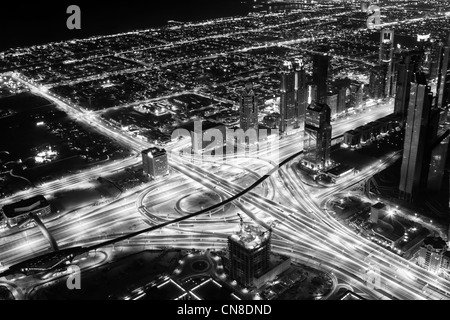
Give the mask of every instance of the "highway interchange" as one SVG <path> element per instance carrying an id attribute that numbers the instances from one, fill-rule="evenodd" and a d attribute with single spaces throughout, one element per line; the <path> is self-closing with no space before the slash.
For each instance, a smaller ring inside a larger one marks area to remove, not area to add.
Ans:
<path id="1" fill-rule="evenodd" d="M 225 248 L 227 236 L 237 228 L 238 220 L 235 211 L 246 213 L 248 221 L 252 219 L 267 227 L 273 226 L 273 250 L 331 273 L 369 299 L 433 300 L 446 299 L 450 296 L 450 282 L 429 273 L 410 262 L 358 235 L 337 221 L 322 209 L 322 205 L 329 196 L 338 193 L 384 169 L 395 161 L 401 155 L 393 153 L 355 175 L 350 176 L 330 187 L 311 191 L 310 187 L 303 184 L 294 167 L 300 157 L 295 157 L 279 168 L 278 163 L 296 154 L 300 155 L 302 147 L 301 134 L 284 137 L 278 143 L 278 151 L 275 156 L 271 150 L 260 150 L 259 153 L 230 159 L 224 164 L 220 161 L 199 161 L 178 152 L 190 142 L 184 139 L 167 147 L 171 175 L 124 193 L 118 199 L 101 206 L 84 205 L 74 212 L 44 222 L 61 248 L 77 245 L 91 245 L 169 221 L 175 212 L 151 211 L 152 205 L 163 204 L 168 208 L 182 198 L 192 193 L 213 192 L 223 201 L 241 192 L 241 196 L 221 210 L 200 215 L 165 227 L 159 231 L 147 232 L 128 240 L 128 244 L 142 244 L 152 247 Z M 120 171 L 140 163 L 140 151 L 153 145 L 137 139 L 106 123 L 101 117 L 51 95 L 43 88 L 39 88 L 28 82 L 34 92 L 50 100 L 70 115 L 134 150 L 134 156 L 98 166 L 16 194 L 12 197 L 1 201 L 0 205 L 39 193 L 49 197 L 56 192 L 80 186 L 98 176 Z M 0 240 L 1 262 L 5 267 L 49 251 L 49 244 L 35 227 L 21 230 L 8 231 Z M 392 104 L 374 106 L 370 111 L 345 119 L 337 120 L 333 125 L 333 136 L 338 137 L 346 131 L 392 113 Z M 260 186 L 249 186 L 260 178 L 264 178 Z"/>

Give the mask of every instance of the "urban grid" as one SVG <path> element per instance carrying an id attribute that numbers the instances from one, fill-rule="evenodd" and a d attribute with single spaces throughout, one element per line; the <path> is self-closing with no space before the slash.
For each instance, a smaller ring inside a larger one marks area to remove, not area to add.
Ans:
<path id="1" fill-rule="evenodd" d="M 159 27 L 10 48 L 0 53 L 0 300 L 446 300 L 450 300 L 450 2 L 446 0 L 244 0 L 245 14 L 187 21 L 169 20 Z M 80 28 L 77 13 L 83 15 L 83 6 L 72 5 L 74 15 L 67 14 L 67 27 Z"/>

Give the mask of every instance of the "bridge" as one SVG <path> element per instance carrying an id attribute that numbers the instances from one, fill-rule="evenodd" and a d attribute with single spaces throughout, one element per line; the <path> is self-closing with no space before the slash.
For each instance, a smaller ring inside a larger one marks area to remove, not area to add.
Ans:
<path id="1" fill-rule="evenodd" d="M 39 216 L 34 213 L 30 213 L 29 215 L 31 219 L 33 219 L 36 223 L 38 227 L 44 236 L 50 243 L 52 248 L 55 252 L 59 251 L 58 245 L 56 241 L 39 217 Z"/>
<path id="2" fill-rule="evenodd" d="M 248 193 L 261 184 L 269 178 L 282 167 L 303 153 L 303 150 L 290 156 L 284 160 L 265 175 L 260 178 L 248 187 L 235 195 L 221 202 L 209 207 L 173 220 L 167 221 L 157 225 L 109 240 L 105 241 L 101 243 L 86 247 L 75 247 L 58 250 L 55 240 L 56 250 L 52 252 L 27 260 L 12 266 L 0 274 L 0 278 L 19 272 L 30 274 L 52 270 L 60 265 L 61 261 L 71 261 L 74 256 L 82 254 L 124 241 L 134 237 L 172 225 L 198 216 L 219 208 L 240 198 Z M 44 229 L 41 229 L 53 246 L 52 236 L 41 222 Z M 273 228 L 261 221 L 257 222 L 270 231 Z"/>

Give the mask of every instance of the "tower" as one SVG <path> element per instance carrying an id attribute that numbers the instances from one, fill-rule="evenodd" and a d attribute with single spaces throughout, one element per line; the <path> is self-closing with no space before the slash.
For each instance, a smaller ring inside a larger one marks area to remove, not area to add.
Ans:
<path id="1" fill-rule="evenodd" d="M 381 34 L 380 45 L 379 60 L 379 64 L 385 67 L 386 71 L 385 80 L 385 96 L 389 97 L 392 93 L 392 69 L 394 46 L 394 31 L 382 29 Z"/>
<path id="2" fill-rule="evenodd" d="M 239 232 L 228 237 L 229 256 L 230 264 L 230 277 L 238 282 L 242 285 L 248 287 L 253 285 L 254 278 L 257 278 L 264 274 L 269 268 L 269 263 L 271 248 L 271 230 L 263 231 L 257 226 L 246 224 L 242 225 Z"/>
<path id="3" fill-rule="evenodd" d="M 408 109 L 411 86 L 414 76 L 419 70 L 419 65 L 422 55 L 417 52 L 409 52 L 404 55 L 402 60 L 397 66 L 397 76 L 395 96 L 394 114 L 402 116 L 403 120 L 406 118 L 406 114 Z"/>
<path id="4" fill-rule="evenodd" d="M 327 96 L 328 90 L 328 82 L 330 63 L 330 56 L 326 54 L 317 54 L 313 56 L 313 84 L 316 88 L 316 94 L 312 98 L 312 100 L 318 103 L 326 103 Z"/>
<path id="5" fill-rule="evenodd" d="M 412 201 L 415 196 L 418 195 L 424 176 L 425 171 L 426 149 L 427 140 L 429 137 L 429 129 L 432 101 L 433 98 L 430 87 L 426 84 L 425 75 L 417 77 L 416 82 L 411 84 L 411 86 L 405 132 L 403 158 L 401 168 L 401 173 L 399 189 L 401 198 L 408 201 Z"/>
<path id="6" fill-rule="evenodd" d="M 448 106 L 450 102 L 450 33 L 446 44 L 441 44 L 439 48 L 438 59 L 438 76 L 436 96 L 436 107 L 440 109 L 442 113 L 441 123 L 447 121 Z"/>
<path id="7" fill-rule="evenodd" d="M 141 152 L 143 163 L 143 170 L 145 174 L 153 178 L 159 177 L 168 174 L 168 160 L 166 151 L 164 149 L 156 148 L 151 148 Z"/>
<path id="8" fill-rule="evenodd" d="M 331 123 L 331 111 L 328 105 L 313 102 L 307 109 L 306 113 L 305 126 L 304 153 L 303 164 L 315 170 L 325 168 L 330 165 L 330 153 L 332 128 Z"/>
<path id="9" fill-rule="evenodd" d="M 304 120 L 304 115 L 307 104 L 308 94 L 306 82 L 306 74 L 304 68 L 303 61 L 300 59 L 292 59 L 283 63 L 281 75 L 280 96 L 280 132 L 287 132 L 290 128 L 297 129 Z"/>
<path id="10" fill-rule="evenodd" d="M 247 83 L 246 85 L 240 101 L 240 128 L 245 131 L 251 129 L 258 130 L 258 104 L 257 99 L 254 92 L 252 83 Z"/>

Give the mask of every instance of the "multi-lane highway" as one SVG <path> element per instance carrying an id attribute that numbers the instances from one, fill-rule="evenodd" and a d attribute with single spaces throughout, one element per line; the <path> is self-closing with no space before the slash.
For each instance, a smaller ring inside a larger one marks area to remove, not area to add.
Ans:
<path id="1" fill-rule="evenodd" d="M 209 237 L 213 237 L 216 243 L 224 244 L 227 236 L 237 224 L 237 217 L 227 211 L 212 212 L 171 225 L 169 217 L 175 215 L 174 211 L 167 212 L 171 207 L 161 205 L 169 203 L 174 207 L 177 201 L 196 192 L 207 190 L 218 195 L 222 201 L 228 199 L 241 192 L 242 196 L 233 201 L 234 206 L 259 223 L 273 226 L 274 251 L 286 254 L 300 260 L 307 260 L 318 267 L 333 271 L 339 279 L 344 280 L 358 290 L 373 299 L 447 299 L 450 289 L 450 283 L 431 274 L 348 230 L 323 211 L 320 205 L 327 197 L 367 178 L 389 166 L 399 154 L 391 154 L 375 164 L 329 188 L 318 189 L 313 195 L 298 177 L 293 164 L 299 159 L 293 159 L 277 170 L 273 170 L 279 162 L 293 154 L 300 154 L 302 147 L 302 133 L 298 135 L 286 136 L 279 140 L 278 151 L 275 155 L 271 150 L 261 150 L 256 154 L 249 154 L 243 158 L 232 159 L 225 165 L 216 161 L 199 163 L 174 152 L 187 144 L 183 140 L 170 148 L 170 166 L 176 173 L 166 180 L 153 181 L 148 186 L 125 193 L 118 200 L 100 207 L 85 206 L 76 213 L 49 221 L 47 226 L 62 248 L 77 244 L 94 244 L 146 228 L 148 224 L 167 223 L 166 227 L 159 232 L 142 234 L 136 238 L 163 246 L 191 247 L 210 245 Z M 49 245 L 36 229 L 14 232 L 1 239 L 0 250 L 5 265 L 11 265 L 46 251 Z M 137 157 L 111 163 L 61 179 L 15 195 L 6 201 L 13 201 L 30 194 L 49 194 L 84 183 L 96 175 L 117 171 L 136 164 L 141 160 Z M 41 91 L 37 91 L 76 118 L 89 124 L 99 131 L 132 148 L 137 152 L 152 145 L 136 139 L 107 124 L 95 114 L 88 112 Z M 333 136 L 340 136 L 346 131 L 392 113 L 392 105 L 383 105 L 348 119 L 337 120 L 333 126 Z M 254 182 L 262 177 L 266 185 L 245 190 Z M 166 210 L 151 210 L 157 206 Z M 206 236 L 205 229 L 212 233 Z M 271 176 L 263 176 L 269 172 Z"/>

